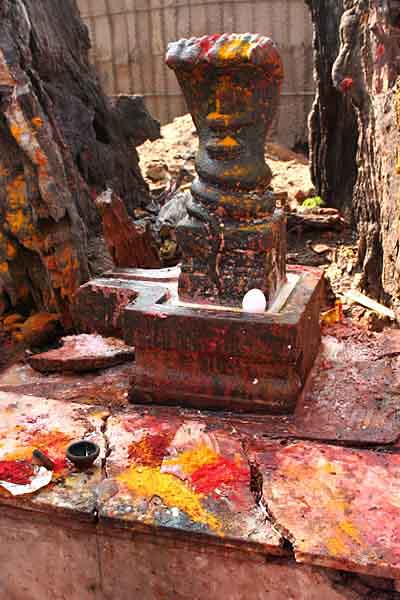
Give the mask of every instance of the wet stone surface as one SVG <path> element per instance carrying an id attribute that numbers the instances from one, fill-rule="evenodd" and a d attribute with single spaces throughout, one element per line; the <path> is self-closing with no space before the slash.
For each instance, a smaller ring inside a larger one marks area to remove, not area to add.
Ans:
<path id="1" fill-rule="evenodd" d="M 264 436 L 286 439 L 305 439 L 338 442 L 355 445 L 393 445 L 400 436 L 400 424 L 398 402 L 398 394 L 400 387 L 400 358 L 396 353 L 400 346 L 398 332 L 370 333 L 344 323 L 325 330 L 317 360 L 294 415 L 287 416 L 251 415 L 244 414 L 236 417 L 226 412 L 213 413 L 208 419 L 215 419 L 217 424 L 227 423 L 243 435 L 249 435 L 260 440 Z M 98 404 L 111 408 L 127 406 L 132 367 L 130 363 L 90 373 L 56 373 L 44 374 L 34 371 L 29 365 L 21 363 L 12 366 L 0 374 L 0 390 L 82 403 Z M 197 411 L 182 411 L 157 408 L 155 412 L 168 418 L 177 411 L 199 418 Z"/>

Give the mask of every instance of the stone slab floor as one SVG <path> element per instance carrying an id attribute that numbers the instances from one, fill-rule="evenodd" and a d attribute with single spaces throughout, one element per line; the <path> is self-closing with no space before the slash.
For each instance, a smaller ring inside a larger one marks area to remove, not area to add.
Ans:
<path id="1" fill-rule="evenodd" d="M 13 497 L 0 487 L 0 600 L 254 600 L 387 600 L 400 598 L 400 411 L 400 339 L 395 331 L 373 335 L 344 324 L 326 329 L 320 356 L 293 417 L 251 417 L 171 408 L 139 407 L 127 404 L 130 363 L 91 374 L 47 375 L 35 372 L 26 364 L 15 365 L 0 375 L 0 460 L 30 460 L 34 448 L 44 450 L 56 464 L 52 483 L 33 495 Z M 65 458 L 65 449 L 71 441 L 84 438 L 98 442 L 102 452 L 91 470 L 79 473 Z"/>

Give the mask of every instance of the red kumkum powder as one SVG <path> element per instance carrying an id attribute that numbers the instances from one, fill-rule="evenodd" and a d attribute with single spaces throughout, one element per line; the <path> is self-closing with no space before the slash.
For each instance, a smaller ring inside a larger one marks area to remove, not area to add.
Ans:
<path id="1" fill-rule="evenodd" d="M 33 468 L 31 464 L 25 461 L 0 461 L 0 480 L 10 483 L 20 485 L 28 485 L 31 481 L 34 472 Z"/>
<path id="2" fill-rule="evenodd" d="M 190 478 L 191 483 L 197 492 L 207 495 L 214 494 L 216 489 L 222 485 L 226 485 L 233 487 L 239 483 L 248 483 L 249 479 L 249 475 L 247 470 L 239 467 L 233 462 L 222 457 L 217 461 L 203 466 L 193 472 Z"/>
<path id="3" fill-rule="evenodd" d="M 54 468 L 53 473 L 58 474 L 67 469 L 68 469 L 68 465 L 67 458 L 65 457 L 60 457 L 62 458 L 52 459 L 53 465 L 54 463 Z"/>

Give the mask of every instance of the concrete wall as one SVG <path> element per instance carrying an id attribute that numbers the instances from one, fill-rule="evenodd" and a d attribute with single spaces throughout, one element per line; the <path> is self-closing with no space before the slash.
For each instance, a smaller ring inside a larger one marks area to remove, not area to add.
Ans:
<path id="1" fill-rule="evenodd" d="M 82 16 L 89 28 L 93 44 L 93 59 L 106 92 L 110 94 L 125 93 L 137 93 L 146 96 L 146 103 L 152 114 L 163 123 L 169 122 L 175 117 L 186 112 L 185 104 L 173 73 L 164 64 L 165 51 L 169 41 L 181 38 L 221 32 L 252 32 L 265 34 L 273 38 L 279 46 L 285 65 L 286 75 L 280 113 L 273 136 L 290 147 L 297 141 L 305 141 L 307 137 L 307 118 L 314 96 L 314 87 L 312 61 L 312 29 L 310 16 L 303 0 L 77 0 Z"/>

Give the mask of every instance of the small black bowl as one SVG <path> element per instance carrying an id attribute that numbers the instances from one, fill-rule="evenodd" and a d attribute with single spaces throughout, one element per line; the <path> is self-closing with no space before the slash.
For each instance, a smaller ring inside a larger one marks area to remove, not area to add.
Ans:
<path id="1" fill-rule="evenodd" d="M 92 466 L 97 457 L 99 456 L 100 450 L 99 446 L 93 442 L 86 440 L 75 442 L 69 445 L 67 449 L 66 454 L 69 460 L 73 463 L 80 469 L 86 469 Z"/>

